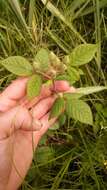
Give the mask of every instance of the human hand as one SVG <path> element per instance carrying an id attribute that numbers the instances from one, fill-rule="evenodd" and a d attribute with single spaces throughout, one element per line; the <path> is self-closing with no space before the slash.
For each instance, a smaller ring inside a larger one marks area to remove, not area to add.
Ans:
<path id="1" fill-rule="evenodd" d="M 33 148 L 35 150 L 39 141 L 43 135 L 51 125 L 55 122 L 57 118 L 52 119 L 48 120 L 49 116 L 49 112 L 55 100 L 55 96 L 52 93 L 52 87 L 43 86 L 39 97 L 36 97 L 33 101 L 29 102 L 26 97 L 26 85 L 29 78 L 21 78 L 16 80 L 6 88 L 0 96 L 0 125 L 1 123 L 0 130 L 0 190 L 16 190 L 21 184 L 30 166 L 32 160 L 33 154 Z M 65 81 L 56 81 L 54 88 L 57 92 L 64 91 L 68 91 L 75 92 L 75 89 L 73 87 L 69 87 L 68 83 Z"/>

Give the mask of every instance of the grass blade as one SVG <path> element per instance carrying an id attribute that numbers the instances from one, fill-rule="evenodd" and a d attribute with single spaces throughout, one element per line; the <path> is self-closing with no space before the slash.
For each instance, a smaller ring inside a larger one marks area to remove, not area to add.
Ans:
<path id="1" fill-rule="evenodd" d="M 70 28 L 70 29 L 78 38 L 79 39 L 84 43 L 86 43 L 82 36 L 80 35 L 71 23 L 69 23 L 59 10 L 49 1 L 45 0 L 41 0 L 42 2 L 46 7 L 52 14 L 60 19 L 64 24 Z"/>
<path id="2" fill-rule="evenodd" d="M 29 7 L 29 13 L 28 17 L 29 16 L 28 20 L 28 24 L 31 28 L 32 25 L 34 12 L 35 1 L 34 0 L 30 0 Z"/>
<path id="3" fill-rule="evenodd" d="M 27 25 L 25 20 L 22 14 L 19 2 L 16 0 L 8 0 L 8 2 L 12 9 L 16 15 L 18 19 L 24 28 L 25 27 L 27 30 Z"/>
<path id="4" fill-rule="evenodd" d="M 93 5 L 95 8 L 94 17 L 95 15 L 95 28 L 96 38 L 96 42 L 98 45 L 97 51 L 97 55 L 96 59 L 99 70 L 101 67 L 101 36 L 100 21 L 100 7 L 99 0 L 93 0 Z"/>

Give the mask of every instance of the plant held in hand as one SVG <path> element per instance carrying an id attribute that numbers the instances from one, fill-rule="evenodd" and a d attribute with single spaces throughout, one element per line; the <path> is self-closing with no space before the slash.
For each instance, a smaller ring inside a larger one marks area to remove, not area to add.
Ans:
<path id="1" fill-rule="evenodd" d="M 9 71 L 19 76 L 29 76 L 29 79 L 27 85 L 27 96 L 29 100 L 32 100 L 34 97 L 39 95 L 41 90 L 42 84 L 45 83 L 47 84 L 51 82 L 54 85 L 55 80 L 67 80 L 72 84 L 79 80 L 80 76 L 83 72 L 79 67 L 82 65 L 86 64 L 91 61 L 94 57 L 97 50 L 97 45 L 95 44 L 82 44 L 78 46 L 70 53 L 71 54 L 65 56 L 63 60 L 61 60 L 52 52 L 47 49 L 43 48 L 39 50 L 31 63 L 23 57 L 19 56 L 12 56 L 5 59 L 1 61 L 1 64 Z M 92 86 L 94 87 L 78 88 L 74 94 L 68 93 L 58 94 L 55 92 L 53 92 L 57 94 L 57 98 L 53 105 L 53 106 L 50 113 L 50 118 L 54 117 L 59 116 L 65 111 L 69 117 L 73 118 L 74 119 L 83 123 L 93 125 L 93 121 L 92 114 L 91 110 L 88 104 L 82 100 L 80 98 L 86 95 L 107 89 L 107 87 L 101 86 Z"/>

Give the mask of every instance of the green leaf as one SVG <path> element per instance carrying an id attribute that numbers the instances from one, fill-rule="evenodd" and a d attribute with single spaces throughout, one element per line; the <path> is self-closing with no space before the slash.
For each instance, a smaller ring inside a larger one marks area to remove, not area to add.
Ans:
<path id="1" fill-rule="evenodd" d="M 80 75 L 82 73 L 83 75 L 82 71 L 80 69 L 68 66 L 67 68 L 67 72 L 65 74 L 61 74 L 56 77 L 56 80 L 65 80 L 69 81 L 69 82 L 71 85 L 80 80 Z M 79 72 L 81 71 L 81 73 Z"/>
<path id="2" fill-rule="evenodd" d="M 80 79 L 80 75 L 78 70 L 76 68 L 70 67 L 68 65 L 68 67 L 67 71 L 70 78 L 70 80 L 71 84 L 72 84 L 79 80 Z"/>
<path id="3" fill-rule="evenodd" d="M 78 99 L 86 95 L 87 95 L 98 92 L 104 90 L 106 90 L 107 88 L 107 87 L 101 86 L 89 86 L 91 87 L 77 88 L 75 93 L 64 93 L 64 95 L 65 99 L 69 99 L 70 100 L 74 99 Z"/>
<path id="4" fill-rule="evenodd" d="M 55 54 L 53 54 L 55 53 L 51 51 L 49 55 L 49 59 L 52 66 L 56 67 L 57 66 L 61 66 L 61 62 L 57 55 Z"/>
<path id="5" fill-rule="evenodd" d="M 95 44 L 82 44 L 80 45 L 74 49 L 72 53 L 69 55 L 70 61 L 71 66 L 80 66 L 85 64 L 91 61 L 93 58 L 97 50 L 97 45 Z"/>
<path id="6" fill-rule="evenodd" d="M 34 98 L 34 97 L 39 95 L 40 93 L 41 88 L 42 84 L 42 80 L 40 75 L 34 74 L 36 75 L 32 75 L 32 76 L 28 82 L 27 85 L 27 95 L 28 99 L 30 99 Z"/>
<path id="7" fill-rule="evenodd" d="M 67 100 L 66 105 L 66 111 L 69 117 L 73 118 L 74 119 L 83 123 L 92 125 L 93 123 L 93 119 L 91 110 L 87 103 L 85 103 L 85 102 L 81 100 L 76 99 L 74 100 Z"/>
<path id="8" fill-rule="evenodd" d="M 43 48 L 41 48 L 37 53 L 35 57 L 35 61 L 34 64 L 35 70 L 36 68 L 43 71 L 47 71 L 49 66 L 49 51 Z"/>
<path id="9" fill-rule="evenodd" d="M 65 103 L 63 98 L 59 97 L 55 100 L 55 101 L 51 110 L 50 114 L 50 118 L 57 117 L 62 113 L 65 107 Z"/>
<path id="10" fill-rule="evenodd" d="M 98 92 L 103 90 L 107 90 L 107 87 L 103 86 L 89 86 L 91 87 L 78 88 L 76 92 L 76 93 L 86 95 Z"/>
<path id="11" fill-rule="evenodd" d="M 70 77 L 71 76 L 67 75 L 67 72 L 66 74 L 62 74 L 61 76 L 61 74 L 56 77 L 56 80 L 66 80 L 70 82 Z"/>
<path id="12" fill-rule="evenodd" d="M 14 74 L 21 76 L 28 76 L 32 74 L 33 72 L 33 68 L 29 62 L 23 57 L 19 56 L 12 56 L 7 58 L 2 61 L 1 62 L 1 63 L 6 69 Z"/>
<path id="13" fill-rule="evenodd" d="M 67 98 L 70 102 L 70 100 L 79 99 L 82 95 L 83 97 L 83 94 L 77 93 L 64 93 L 64 95 L 63 95 L 66 100 Z"/>

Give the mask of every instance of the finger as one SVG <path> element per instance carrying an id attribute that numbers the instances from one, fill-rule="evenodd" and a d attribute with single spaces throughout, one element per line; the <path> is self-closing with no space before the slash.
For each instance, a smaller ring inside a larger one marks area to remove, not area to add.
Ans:
<path id="1" fill-rule="evenodd" d="M 2 94 L 7 97 L 14 100 L 18 100 L 24 96 L 26 91 L 26 86 L 28 79 L 29 78 L 21 78 L 14 80 L 4 91 Z"/>
<path id="2" fill-rule="evenodd" d="M 1 123 L 0 130 L 0 139 L 9 137 L 11 134 L 20 129 L 24 130 L 33 131 L 31 130 L 36 130 L 40 129 L 41 125 L 41 123 L 35 119 L 35 122 L 33 121 L 31 116 L 27 109 L 26 108 L 21 106 L 16 106 L 18 107 L 13 108 L 9 111 L 0 115 L 0 125 Z"/>
<path id="3" fill-rule="evenodd" d="M 51 96 L 42 100 L 37 104 L 36 105 L 36 106 L 32 108 L 31 113 L 32 113 L 32 117 L 35 118 L 40 119 L 42 117 L 49 111 L 53 104 L 56 98 L 55 96 Z"/>
<path id="4" fill-rule="evenodd" d="M 59 92 L 63 92 L 69 90 L 70 86 L 68 82 L 67 81 L 59 80 L 60 81 L 56 81 L 53 85 L 50 86 L 51 91 Z"/>
<path id="5" fill-rule="evenodd" d="M 36 104 L 37 104 L 38 100 L 39 102 L 40 100 L 50 96 L 53 92 L 53 91 L 58 92 L 62 92 L 60 91 L 64 92 L 70 89 L 69 83 L 66 81 L 55 81 L 54 85 L 46 86 L 45 83 L 42 87 L 41 92 L 39 96 L 34 98 L 32 101 L 25 100 L 25 102 L 23 102 L 24 106 L 25 104 L 28 109 L 31 108 Z"/>
<path id="6" fill-rule="evenodd" d="M 49 112 L 40 120 L 42 125 L 41 130 L 40 128 L 39 133 L 40 137 L 42 137 L 52 125 L 56 122 L 57 118 L 57 117 L 50 119 L 49 118 L 50 112 Z M 35 132 L 34 131 L 34 133 L 35 133 Z"/>
<path id="7" fill-rule="evenodd" d="M 2 94 L 1 92 L 0 99 L 0 111 L 4 112 L 16 105 L 17 101 L 18 100 L 24 96 L 26 92 L 26 86 L 28 79 L 29 78 L 20 78 L 16 80 L 11 83 L 3 92 Z"/>

